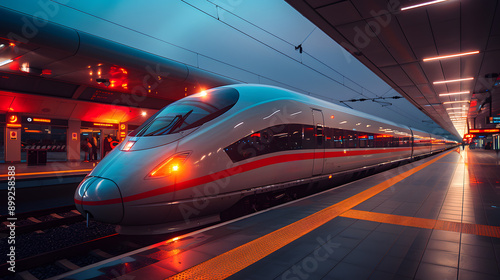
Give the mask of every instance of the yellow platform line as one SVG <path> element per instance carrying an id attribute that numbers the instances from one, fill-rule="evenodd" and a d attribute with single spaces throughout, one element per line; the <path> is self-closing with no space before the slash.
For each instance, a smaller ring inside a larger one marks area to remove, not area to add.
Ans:
<path id="1" fill-rule="evenodd" d="M 226 278 L 251 265 L 281 248 L 328 222 L 361 203 L 430 165 L 454 151 L 452 150 L 401 174 L 395 176 L 366 190 L 293 223 L 247 243 L 172 276 L 167 279 L 221 279 Z"/>
<path id="2" fill-rule="evenodd" d="M 93 170 L 91 169 L 82 169 L 78 170 L 66 170 L 52 171 L 40 172 L 22 173 L 17 173 L 16 172 L 15 177 L 24 176 L 38 175 L 57 174 L 62 173 L 81 172 L 89 172 Z M 2 174 L 0 177 L 7 177 L 11 175 L 6 174 Z"/>
<path id="3" fill-rule="evenodd" d="M 449 221 L 420 218 L 372 212 L 357 210 L 349 210 L 339 216 L 350 218 L 398 225 L 421 228 L 443 230 L 464 233 L 484 236 L 500 238 L 500 227 L 496 226 L 482 225 Z"/>

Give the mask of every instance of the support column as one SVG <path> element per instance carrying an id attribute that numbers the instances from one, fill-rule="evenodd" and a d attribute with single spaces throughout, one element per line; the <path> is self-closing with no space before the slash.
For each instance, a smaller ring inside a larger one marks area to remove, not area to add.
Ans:
<path id="1" fill-rule="evenodd" d="M 20 162 L 21 160 L 21 128 L 12 128 L 6 127 L 5 134 L 5 161 L 6 163 L 13 162 Z"/>
<path id="2" fill-rule="evenodd" d="M 67 140 L 66 144 L 67 148 L 67 160 L 70 161 L 80 161 L 80 152 L 81 142 L 80 135 L 81 121 L 79 120 L 68 120 Z"/>

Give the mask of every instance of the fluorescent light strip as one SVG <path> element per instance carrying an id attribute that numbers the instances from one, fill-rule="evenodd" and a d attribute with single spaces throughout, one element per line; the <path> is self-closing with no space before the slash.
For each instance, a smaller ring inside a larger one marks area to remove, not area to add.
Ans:
<path id="1" fill-rule="evenodd" d="M 13 62 L 13 60 L 11 59 L 10 59 L 0 62 L 0 66 L 3 66 L 9 63 Z"/>
<path id="2" fill-rule="evenodd" d="M 469 109 L 465 108 L 467 107 L 461 107 L 457 108 L 448 108 L 445 110 L 464 110 L 464 111 Z"/>
<path id="3" fill-rule="evenodd" d="M 448 0 L 434 0 L 436 1 L 432 1 L 419 4 L 410 6 L 404 7 L 401 8 L 401 11 L 407 10 L 424 6 L 435 4 L 446 1 Z"/>
<path id="4" fill-rule="evenodd" d="M 467 81 L 475 79 L 473 77 L 469 77 L 470 78 L 457 79 L 453 80 L 437 81 L 432 83 L 434 84 L 438 84 L 449 83 L 454 82 Z"/>
<path id="5" fill-rule="evenodd" d="M 469 103 L 469 101 L 465 100 L 461 101 L 451 101 L 443 102 L 443 104 L 447 104 L 462 103 Z"/>
<path id="6" fill-rule="evenodd" d="M 469 91 L 465 91 L 461 92 L 447 93 L 442 93 L 438 95 L 440 96 L 446 96 L 455 95 L 468 94 L 471 92 Z"/>
<path id="7" fill-rule="evenodd" d="M 442 56 L 431 57 L 423 59 L 424 62 L 436 60 L 451 58 L 463 56 L 477 54 L 480 52 L 478 51 L 471 51 L 473 52 L 468 52 L 455 54 Z"/>

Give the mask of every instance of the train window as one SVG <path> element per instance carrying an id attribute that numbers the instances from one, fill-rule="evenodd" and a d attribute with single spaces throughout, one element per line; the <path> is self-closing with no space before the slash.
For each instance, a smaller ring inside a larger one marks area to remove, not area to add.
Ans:
<path id="1" fill-rule="evenodd" d="M 316 137 L 316 148 L 319 149 L 324 148 L 324 129 L 323 125 L 318 123 L 317 125 L 316 123 L 315 139 Z"/>
<path id="2" fill-rule="evenodd" d="M 316 146 L 315 131 L 314 126 L 310 125 L 304 125 L 303 130 L 303 136 L 304 134 L 303 141 L 303 149 L 314 149 Z"/>
<path id="3" fill-rule="evenodd" d="M 288 124 L 286 125 L 279 125 L 267 128 L 251 134 L 241 139 L 225 148 L 226 152 L 233 162 L 237 162 L 246 159 L 270 153 L 289 150 L 301 149 L 303 148 L 302 141 L 302 125 L 298 124 Z"/>
<path id="4" fill-rule="evenodd" d="M 407 137 L 397 137 L 387 134 L 377 134 L 324 127 L 298 124 L 288 124 L 269 127 L 249 135 L 239 140 L 224 149 L 233 162 L 236 162 L 250 158 L 271 153 L 290 150 L 309 149 L 318 149 L 318 145 L 324 145 L 325 149 L 336 148 L 370 148 L 393 147 L 409 147 L 411 144 L 411 138 Z"/>
<path id="5" fill-rule="evenodd" d="M 199 126 L 221 115 L 233 107 L 239 98 L 239 94 L 237 90 L 232 88 L 218 88 L 220 89 L 211 90 L 184 98 L 169 105 L 163 109 L 147 122 L 130 134 L 132 136 L 155 136 L 171 134 Z"/>
<path id="6" fill-rule="evenodd" d="M 333 135 L 333 133 L 334 129 L 332 128 L 325 127 L 323 128 L 324 134 L 325 148 L 334 148 Z"/>
<path id="7" fill-rule="evenodd" d="M 356 148 L 359 146 L 357 137 L 358 133 L 354 131 L 344 130 L 344 148 Z"/>
<path id="8" fill-rule="evenodd" d="M 289 149 L 294 150 L 298 149 L 302 149 L 302 137 L 303 139 L 302 130 L 302 125 L 298 124 L 290 124 L 289 126 L 288 124 L 289 142 Z"/>
<path id="9" fill-rule="evenodd" d="M 334 148 L 343 148 L 344 144 L 343 137 L 343 130 L 339 129 L 333 129 L 333 138 L 332 136 L 334 143 Z"/>
<path id="10" fill-rule="evenodd" d="M 364 133 L 360 132 L 358 136 L 359 142 L 359 147 L 362 148 L 369 148 L 373 147 L 373 141 L 374 137 L 373 134 L 368 133 Z"/>

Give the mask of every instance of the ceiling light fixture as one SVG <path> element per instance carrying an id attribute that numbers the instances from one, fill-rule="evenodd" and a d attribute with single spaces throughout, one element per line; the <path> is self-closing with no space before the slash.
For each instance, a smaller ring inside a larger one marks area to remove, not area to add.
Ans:
<path id="1" fill-rule="evenodd" d="M 467 108 L 463 107 L 459 108 L 448 108 L 445 110 L 467 110 Z"/>
<path id="2" fill-rule="evenodd" d="M 423 59 L 424 62 L 436 60 L 451 58 L 457 57 L 470 55 L 477 54 L 480 52 L 478 51 L 473 51 L 471 52 L 460 53 L 456 54 L 448 55 L 441 56 L 431 57 Z"/>
<path id="3" fill-rule="evenodd" d="M 435 4 L 446 1 L 448 0 L 434 0 L 436 1 L 425 2 L 420 4 L 404 7 L 401 8 L 401 11 L 407 10 L 424 6 Z"/>
<path id="4" fill-rule="evenodd" d="M 442 93 L 438 95 L 440 96 L 446 96 L 455 95 L 468 94 L 471 92 L 469 91 L 464 91 L 460 92 L 446 93 Z"/>
<path id="5" fill-rule="evenodd" d="M 0 66 L 3 66 L 9 63 L 13 62 L 13 60 L 11 59 L 10 59 L 0 62 Z"/>
<path id="6" fill-rule="evenodd" d="M 462 103 L 469 103 L 469 101 L 467 100 L 463 100 L 461 101 L 451 101 L 443 102 L 443 104 L 447 104 Z"/>
<path id="7" fill-rule="evenodd" d="M 453 80 L 449 80 L 439 81 L 433 82 L 433 84 L 438 84 L 449 83 L 454 82 L 467 81 L 475 79 L 472 77 L 468 77 L 470 78 L 457 79 Z"/>

